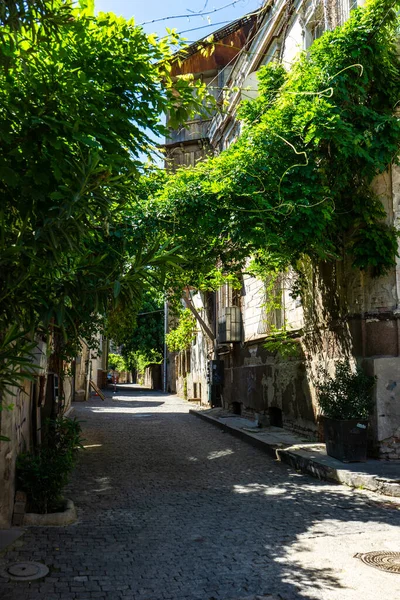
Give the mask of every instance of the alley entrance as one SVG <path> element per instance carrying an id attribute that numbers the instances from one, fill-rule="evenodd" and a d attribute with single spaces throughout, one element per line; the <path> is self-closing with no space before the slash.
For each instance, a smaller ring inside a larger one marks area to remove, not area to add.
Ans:
<path id="1" fill-rule="evenodd" d="M 105 403 L 98 398 L 75 406 L 75 414 L 83 423 L 85 449 L 67 494 L 76 504 L 79 515 L 78 523 L 65 528 L 30 528 L 11 550 L 0 558 L 2 564 L 25 560 L 45 563 L 51 571 L 45 579 L 33 583 L 8 582 L 0 578 L 0 596 L 2 600 L 124 600 L 208 600 L 248 598 L 258 594 L 282 599 L 373 600 L 383 597 L 400 598 L 400 576 L 372 569 L 353 556 L 357 553 L 378 550 L 398 551 L 400 547 L 400 514 L 396 506 L 375 495 L 317 481 L 276 462 L 258 450 L 189 415 L 189 405 L 175 397 L 121 384 L 115 397 L 108 391 Z"/>

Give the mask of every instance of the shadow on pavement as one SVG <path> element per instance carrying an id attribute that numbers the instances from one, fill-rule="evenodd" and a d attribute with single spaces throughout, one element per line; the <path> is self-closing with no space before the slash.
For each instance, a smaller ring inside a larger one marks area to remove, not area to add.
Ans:
<path id="1" fill-rule="evenodd" d="M 56 571 L 67 563 L 71 578 L 95 571 L 106 574 L 112 588 L 124 576 L 129 590 L 121 598 L 153 600 L 187 598 L 191 600 L 232 599 L 259 594 L 280 594 L 282 600 L 340 598 L 373 598 L 361 590 L 355 590 L 343 584 L 340 569 L 332 568 L 323 557 L 307 564 L 308 542 L 326 538 L 326 545 L 342 536 L 355 536 L 399 525 L 399 514 L 396 509 L 375 504 L 370 498 L 336 485 L 319 481 L 295 472 L 256 449 L 187 414 L 187 405 L 166 394 L 164 402 L 154 401 L 155 392 L 135 389 L 125 394 L 131 396 L 132 408 L 145 409 L 157 419 L 132 418 L 134 414 L 123 412 L 127 400 L 102 402 L 96 399 L 77 408 L 78 418 L 82 417 L 88 450 L 84 452 L 69 494 L 78 506 L 80 517 L 78 525 L 62 530 L 39 530 L 27 532 L 24 554 L 34 560 L 46 555 L 46 564 Z M 6 590 L 11 600 L 17 600 L 21 586 L 10 583 Z M 102 407 L 118 409 L 110 413 L 91 412 Z M 347 568 L 351 571 L 359 563 L 350 556 Z M 380 578 L 388 575 L 374 571 L 378 594 Z M 90 590 L 89 584 L 82 583 L 81 598 Z M 105 599 L 117 597 L 111 590 L 105 593 Z M 361 541 L 359 551 L 364 551 Z"/>

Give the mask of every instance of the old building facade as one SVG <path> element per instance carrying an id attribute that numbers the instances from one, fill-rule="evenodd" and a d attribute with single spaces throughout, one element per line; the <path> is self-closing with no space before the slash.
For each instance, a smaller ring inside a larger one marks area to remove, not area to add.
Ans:
<path id="1" fill-rule="evenodd" d="M 400 457 L 400 264 L 384 277 L 373 279 L 364 273 L 352 269 L 345 256 L 341 262 L 308 266 L 307 291 L 302 301 L 293 299 L 290 294 L 293 284 L 291 273 L 282 275 L 271 289 L 269 283 L 244 274 L 241 290 L 235 291 L 225 286 L 214 295 L 192 292 L 192 302 L 217 336 L 216 357 L 212 342 L 200 327 L 190 350 L 170 358 L 169 388 L 189 397 L 201 397 L 203 403 L 219 404 L 240 414 L 253 417 L 264 423 L 287 427 L 312 439 L 321 439 L 314 381 L 319 364 L 331 369 L 335 359 L 348 355 L 363 365 L 366 371 L 377 376 L 371 445 L 371 451 L 377 456 L 393 459 Z M 288 68 L 301 50 L 305 50 L 324 30 L 343 23 L 348 17 L 352 8 L 363 3 L 346 0 L 296 1 L 275 0 L 264 4 L 252 21 L 240 50 L 218 76 L 224 86 L 232 89 L 227 110 L 218 113 L 200 129 L 202 147 L 221 152 L 237 138 L 240 132 L 240 124 L 235 117 L 240 100 L 257 96 L 257 70 L 272 60 L 279 59 Z M 396 166 L 375 180 L 375 188 L 386 210 L 387 222 L 399 226 L 400 172 Z M 293 352 L 283 357 L 271 350 L 268 340 L 272 331 L 281 327 L 285 322 Z M 211 357 L 222 361 L 223 381 L 216 399 L 212 397 L 208 368 Z M 199 157 L 189 144 L 180 146 L 181 156 L 177 164 L 193 164 Z M 194 68 L 197 63 L 193 60 L 186 68 Z M 183 140 L 185 133 L 183 129 L 180 133 Z"/>

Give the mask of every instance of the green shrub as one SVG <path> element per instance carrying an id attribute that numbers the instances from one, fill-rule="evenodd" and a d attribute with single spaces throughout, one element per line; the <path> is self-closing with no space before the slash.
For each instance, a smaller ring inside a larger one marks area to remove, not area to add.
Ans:
<path id="1" fill-rule="evenodd" d="M 196 320 L 188 308 L 181 312 L 179 318 L 179 322 L 176 328 L 171 330 L 170 332 L 166 334 L 166 341 L 168 348 L 171 352 L 178 352 L 187 349 L 195 338 L 197 329 Z"/>
<path id="2" fill-rule="evenodd" d="M 161 364 L 163 359 L 162 354 L 156 349 L 148 349 L 144 350 L 137 350 L 129 353 L 125 360 L 129 368 L 128 370 L 132 371 L 136 369 L 138 375 L 144 374 L 146 368 L 151 364 Z"/>
<path id="3" fill-rule="evenodd" d="M 121 372 L 127 370 L 127 366 L 124 359 L 121 355 L 117 354 L 110 353 L 108 357 L 108 368 L 114 371 Z"/>
<path id="4" fill-rule="evenodd" d="M 17 472 L 18 488 L 27 493 L 30 510 L 43 514 L 59 510 L 62 502 L 62 492 L 69 480 L 72 471 L 76 463 L 78 450 L 82 448 L 80 423 L 75 419 L 63 417 L 47 421 L 47 430 L 43 444 L 34 452 L 20 454 L 17 459 Z"/>
<path id="5" fill-rule="evenodd" d="M 353 372 L 348 361 L 342 360 L 336 364 L 335 371 L 335 376 L 330 376 L 328 372 L 324 369 L 319 370 L 320 381 L 316 384 L 319 404 L 324 416 L 335 419 L 343 420 L 357 418 L 368 418 L 373 409 L 372 391 L 377 378 L 373 376 L 366 375 L 359 365 Z"/>

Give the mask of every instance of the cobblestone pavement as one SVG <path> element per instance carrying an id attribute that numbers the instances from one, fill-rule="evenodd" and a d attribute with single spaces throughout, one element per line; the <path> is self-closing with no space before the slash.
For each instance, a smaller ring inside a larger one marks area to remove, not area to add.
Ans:
<path id="1" fill-rule="evenodd" d="M 393 599 L 400 598 L 400 575 L 379 571 L 363 564 L 354 554 L 374 550 L 400 550 L 399 507 L 371 494 L 321 482 L 295 472 L 259 451 L 188 414 L 188 404 L 174 397 L 121 385 L 116 397 L 75 405 L 76 414 L 83 422 L 86 447 L 67 495 L 74 500 L 79 512 L 79 522 L 66 528 L 30 528 L 0 560 L 4 565 L 19 560 L 43 561 L 51 570 L 47 578 L 30 584 L 0 580 L 0 600 L 128 600 L 209 600 L 250 598 L 257 594 L 273 599 L 377 600 L 387 595 Z"/>

